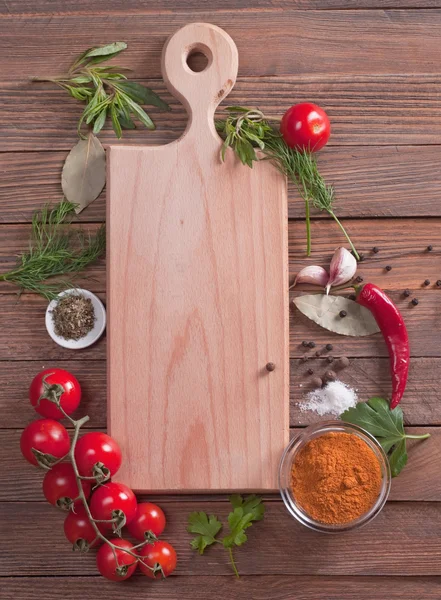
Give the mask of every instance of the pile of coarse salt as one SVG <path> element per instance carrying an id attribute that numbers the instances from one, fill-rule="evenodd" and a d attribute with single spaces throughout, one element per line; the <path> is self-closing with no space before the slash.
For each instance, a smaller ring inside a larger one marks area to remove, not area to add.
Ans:
<path id="1" fill-rule="evenodd" d="M 327 414 L 339 416 L 347 409 L 355 406 L 357 402 L 357 396 L 355 391 L 345 384 L 337 380 L 328 383 L 325 387 L 314 390 L 306 395 L 306 401 L 299 404 L 301 411 L 313 411 L 322 416 Z"/>

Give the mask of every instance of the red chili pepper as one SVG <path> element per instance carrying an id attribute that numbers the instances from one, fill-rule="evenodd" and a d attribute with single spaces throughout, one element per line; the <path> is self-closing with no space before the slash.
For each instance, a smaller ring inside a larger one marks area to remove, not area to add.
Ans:
<path id="1" fill-rule="evenodd" d="M 368 283 L 357 289 L 357 302 L 371 311 L 382 333 L 387 344 L 390 358 L 390 365 L 392 380 L 392 395 L 389 408 L 393 409 L 398 405 L 405 391 L 408 375 L 410 356 L 409 343 L 407 331 L 402 315 L 387 295 L 378 287 L 370 283 Z"/>

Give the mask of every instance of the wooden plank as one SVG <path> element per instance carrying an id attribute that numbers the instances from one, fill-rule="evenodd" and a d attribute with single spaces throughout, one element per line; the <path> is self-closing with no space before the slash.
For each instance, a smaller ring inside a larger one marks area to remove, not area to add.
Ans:
<path id="1" fill-rule="evenodd" d="M 440 359 L 432 358 L 412 358 L 410 365 L 410 372 L 406 392 L 401 402 L 405 417 L 405 422 L 410 425 L 430 425 L 441 424 L 441 408 L 439 400 L 439 374 L 441 367 Z M 391 392 L 391 378 L 388 358 L 359 358 L 350 360 L 350 366 L 346 369 L 337 371 L 339 379 L 357 391 L 360 401 L 375 396 L 388 397 Z M 303 401 L 306 393 L 312 389 L 312 379 L 316 376 L 322 377 L 326 371 L 334 367 L 326 362 L 326 358 L 316 358 L 311 350 L 312 357 L 306 364 L 297 359 L 291 360 L 290 413 L 290 423 L 292 427 L 329 419 L 329 415 L 320 417 L 314 412 L 300 410 L 299 403 Z M 336 341 L 333 352 L 323 354 L 328 355 L 340 356 L 345 353 L 345 339 L 340 342 Z M 307 373 L 307 368 L 311 368 L 315 371 L 312 376 Z"/>
<path id="2" fill-rule="evenodd" d="M 106 0 L 97 0 L 92 4 L 86 0 L 41 0 L 37 3 L 33 0 L 7 0 L 0 7 L 0 16 L 23 15 L 73 15 L 100 14 L 104 15 L 121 14 L 135 14 L 166 13 L 176 10 L 176 0 Z M 294 9 L 308 10 L 327 9 L 385 9 L 384 0 L 239 0 L 206 0 L 202 3 L 198 0 L 185 0 L 179 2 L 179 9 L 193 12 L 197 14 L 209 10 L 216 15 L 223 11 L 233 9 L 237 12 L 243 10 L 264 11 Z M 412 9 L 437 8 L 441 7 L 439 0 L 387 0 L 387 9 L 408 7 Z"/>
<path id="3" fill-rule="evenodd" d="M 5 391 L 0 397 L 1 428 L 21 428 L 36 417 L 29 403 L 28 396 L 28 387 L 32 379 L 40 369 L 58 367 L 73 372 L 81 383 L 83 395 L 81 405 L 77 412 L 78 417 L 87 413 L 90 417 L 89 427 L 106 429 L 106 361 L 86 360 L 77 360 L 73 358 L 63 361 L 51 360 L 46 363 L 38 360 L 26 361 L 18 361 L 11 365 L 9 361 L 0 361 L 0 389 Z M 441 360 L 437 358 L 412 358 L 409 379 L 406 393 L 401 403 L 407 425 L 441 425 L 441 404 L 439 400 L 439 373 L 441 369 Z M 390 381 L 389 360 L 385 358 L 358 358 L 351 359 L 349 368 L 339 372 L 339 378 L 352 387 L 358 389 L 360 399 L 364 400 L 376 395 L 386 397 L 390 390 Z M 300 411 L 298 404 L 302 401 L 304 394 L 311 389 L 311 376 L 306 373 L 306 366 L 297 359 L 292 359 L 290 367 L 291 375 L 290 398 L 290 423 L 291 427 L 307 425 L 321 420 L 317 413 Z M 325 360 L 313 357 L 307 365 L 314 369 L 316 375 L 321 376 L 329 367 Z M 340 356 L 344 351 L 344 344 L 334 344 L 334 356 Z"/>
<path id="4" fill-rule="evenodd" d="M 333 147 L 319 155 L 320 170 L 325 179 L 335 187 L 339 217 L 408 217 L 441 216 L 441 204 L 438 200 L 441 194 L 441 170 L 436 167 L 440 151 L 438 146 L 397 146 L 365 147 Z M 0 153 L 0 223 L 20 223 L 29 221 L 33 211 L 39 209 L 43 202 L 59 202 L 61 194 L 60 181 L 62 166 L 67 153 L 60 152 L 10 152 Z M 99 198 L 79 215 L 81 221 L 103 221 L 105 217 L 105 190 Z M 289 217 L 302 219 L 305 210 L 294 185 L 288 185 Z M 317 218 L 327 218 L 326 213 L 317 213 Z"/>
<path id="5" fill-rule="evenodd" d="M 366 73 L 437 73 L 438 61 L 429 59 L 438 53 L 441 35 L 441 9 L 419 11 L 407 10 L 326 11 L 315 13 L 287 9 L 270 11 L 226 11 L 217 14 L 214 20 L 236 40 L 241 58 L 241 75 L 281 75 L 303 73 L 361 74 Z M 103 43 L 123 38 L 129 45 L 129 51 L 118 57 L 118 63 L 133 68 L 136 77 L 160 77 L 160 54 L 166 37 L 185 24 L 194 20 L 194 12 L 173 11 L 161 14 L 117 14 L 105 19 L 98 15 L 17 17 L 1 19 L 0 56 L 4 57 L 1 63 L 2 78 L 8 81 L 19 81 L 28 76 L 65 72 L 73 57 L 99 41 Z M 214 19 L 211 11 L 204 11 L 197 14 L 197 21 L 210 22 Z M 262 31 L 265 31 L 265 52 L 261 52 Z"/>
<path id="6" fill-rule="evenodd" d="M 253 526 L 249 533 L 249 542 L 235 552 L 239 572 L 243 575 L 310 575 L 326 575 L 429 576 L 439 574 L 441 566 L 441 503 L 388 503 L 375 520 L 362 529 L 344 534 L 325 537 L 310 531 L 294 521 L 280 501 L 268 501 L 266 505 L 266 513 L 264 521 Z M 82 556 L 72 552 L 70 545 L 65 540 L 62 528 L 63 515 L 46 503 L 9 502 L 1 505 L 3 519 L 0 526 L 3 534 L 0 552 L 0 576 L 23 576 L 23 566 L 17 558 L 23 551 L 24 539 L 28 548 L 33 550 L 26 555 L 26 575 L 88 575 L 96 574 L 96 567 L 93 553 Z M 232 575 L 227 553 L 219 547 L 209 549 L 206 556 L 198 556 L 189 546 L 190 537 L 186 530 L 188 513 L 199 508 L 225 519 L 229 511 L 228 502 L 200 502 L 192 501 L 163 503 L 168 522 L 164 537 L 175 546 L 178 556 L 177 575 L 206 575 L 208 568 L 211 575 Z M 399 552 L 391 552 L 391 548 L 399 548 Z"/>
<path id="7" fill-rule="evenodd" d="M 216 106 L 234 85 L 238 66 L 237 47 L 224 30 L 209 24 L 193 23 L 182 28 L 169 39 L 162 58 L 164 75 L 170 90 L 181 99 L 191 116 L 191 125 L 184 137 L 172 144 L 155 147 L 110 147 L 107 158 L 108 286 L 108 425 L 128 459 L 121 468 L 119 479 L 137 491 L 263 489 L 277 489 L 276 471 L 282 450 L 288 441 L 289 405 L 289 351 L 287 203 L 286 179 L 267 162 L 258 169 L 242 169 L 231 155 L 222 165 L 218 155 L 219 139 L 211 122 Z M 213 60 L 201 75 L 184 68 L 186 53 L 190 47 L 208 47 Z M 272 359 L 279 368 L 270 374 L 264 366 Z M 238 435 L 237 422 L 242 421 L 247 435 Z M 202 468 L 193 468 L 197 460 Z M 132 201 L 128 209 L 128 193 Z"/>
<path id="8" fill-rule="evenodd" d="M 399 477 L 393 480 L 390 499 L 398 501 L 441 501 L 441 476 L 437 458 L 441 452 L 441 429 L 434 427 L 417 428 L 410 427 L 406 430 L 410 434 L 432 433 L 430 439 L 419 441 L 412 441 L 408 443 L 409 460 L 408 464 Z M 15 430 L 0 430 L 0 459 L 2 464 L 7 464 L 8 468 L 0 472 L 0 501 L 31 501 L 35 502 L 44 500 L 41 489 L 41 481 L 44 473 L 26 462 L 20 453 L 19 442 L 21 431 L 26 422 L 24 418 L 22 428 Z M 170 495 L 165 497 L 165 501 L 176 500 L 180 497 Z M 243 489 L 244 485 L 237 485 L 235 489 Z M 295 435 L 296 429 L 291 429 L 291 435 Z M 164 500 L 164 493 L 159 496 Z M 9 476 L 14 472 L 14 477 Z M 91 424 L 96 427 L 95 423 Z"/>
<path id="9" fill-rule="evenodd" d="M 230 577 L 214 576 L 205 576 L 186 578 L 173 576 L 162 584 L 153 584 L 155 597 L 159 600 L 181 600 L 186 597 L 196 600 L 206 600 L 208 593 L 211 600 L 241 600 L 246 597 L 255 600 L 315 600 L 320 597 L 329 600 L 382 600 L 414 600 L 419 597 L 428 600 L 439 600 L 441 592 L 441 582 L 439 577 L 388 577 L 380 580 L 376 577 L 344 577 L 261 575 L 257 577 L 242 576 L 240 580 Z M 100 577 L 80 577 L 53 577 L 48 585 L 48 577 L 22 577 L 2 579 L 2 587 L 9 597 L 18 600 L 57 600 L 61 597 L 65 600 L 76 600 L 81 597 L 92 597 L 96 600 L 107 600 L 115 591 L 115 584 Z M 150 591 L 150 585 L 142 575 L 135 575 L 124 586 L 124 597 L 128 600 L 137 600 L 140 596 Z"/>
<path id="10" fill-rule="evenodd" d="M 357 71 L 353 75 L 338 74 L 331 68 L 332 75 L 325 73 L 316 76 L 310 71 L 292 76 L 285 75 L 276 77 L 264 76 L 262 64 L 253 57 L 254 77 L 241 77 L 223 105 L 239 104 L 258 107 L 268 115 L 281 116 L 292 103 L 314 100 L 328 112 L 332 125 L 332 133 L 328 148 L 320 153 L 324 161 L 334 145 L 375 145 L 379 146 L 421 144 L 440 144 L 441 101 L 438 93 L 441 78 L 439 74 L 385 75 L 380 73 L 364 75 Z M 1 92 L 0 133 L 2 137 L 2 151 L 70 150 L 77 139 L 76 128 L 83 106 L 50 83 L 31 83 L 28 78 L 29 71 L 16 74 L 22 79 L 14 83 L 5 78 L 0 85 Z M 141 82 L 158 92 L 172 107 L 171 113 L 148 107 L 148 111 L 158 127 L 153 132 L 141 127 L 137 130 L 124 132 L 123 144 L 164 144 L 177 138 L 185 129 L 187 117 L 183 107 L 166 90 L 163 81 L 149 79 Z M 376 159 L 376 174 L 382 186 L 398 180 L 414 189 L 410 176 L 402 167 L 405 156 L 380 155 Z M 424 188 L 420 191 L 421 198 L 432 178 L 439 182 L 439 174 L 430 159 L 424 166 L 424 153 L 417 160 L 426 175 Z M 106 126 L 99 136 L 103 143 L 118 143 L 110 126 Z M 381 180 L 389 162 L 397 166 L 397 171 L 388 182 Z M 359 149 L 343 166 L 345 172 L 357 167 Z M 48 66 L 34 74 L 54 74 Z M 363 162 L 363 168 L 373 169 L 371 160 Z M 57 65 L 52 67 L 59 74 L 61 66 Z M 402 197 L 408 193 L 404 187 Z"/>

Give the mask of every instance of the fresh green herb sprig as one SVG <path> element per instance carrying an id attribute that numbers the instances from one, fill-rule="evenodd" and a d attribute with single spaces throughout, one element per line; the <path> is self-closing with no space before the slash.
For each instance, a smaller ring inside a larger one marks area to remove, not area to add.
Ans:
<path id="1" fill-rule="evenodd" d="M 194 512 L 189 515 L 188 522 L 188 532 L 196 535 L 191 542 L 192 549 L 197 551 L 202 555 L 207 547 L 215 543 L 222 544 L 229 554 L 231 564 L 237 578 L 239 575 L 233 553 L 233 546 L 241 546 L 248 540 L 245 530 L 249 528 L 253 522 L 262 520 L 264 516 L 265 508 L 261 498 L 255 495 L 251 495 L 244 499 L 241 495 L 235 494 L 230 497 L 230 501 L 233 507 L 233 511 L 229 513 L 228 517 L 229 533 L 221 539 L 217 537 L 223 526 L 216 516 L 212 515 L 208 515 L 204 512 Z"/>
<path id="2" fill-rule="evenodd" d="M 78 133 L 83 138 L 82 129 L 84 123 L 92 128 L 94 134 L 98 134 L 104 126 L 106 119 L 110 117 L 116 137 L 121 138 L 123 129 L 136 129 L 135 118 L 150 130 L 155 128 L 153 121 L 140 105 L 151 105 L 167 111 L 172 109 L 157 94 L 147 87 L 135 82 L 127 81 L 127 76 L 122 72 L 129 70 L 114 65 L 100 66 L 95 66 L 114 57 L 127 48 L 127 44 L 123 42 L 116 42 L 111 44 L 91 48 L 82 53 L 73 64 L 66 76 L 51 78 L 34 78 L 34 81 L 50 81 L 67 90 L 72 97 L 86 104 L 78 124 Z"/>
<path id="3" fill-rule="evenodd" d="M 307 256 L 311 250 L 310 202 L 317 209 L 328 213 L 336 222 L 345 236 L 357 260 L 359 256 L 350 238 L 342 224 L 336 215 L 333 208 L 335 196 L 333 186 L 327 185 L 319 172 L 315 156 L 309 151 L 299 151 L 288 146 L 281 135 L 270 123 L 268 118 L 258 109 L 238 106 L 231 106 L 226 109 L 228 113 L 227 119 L 216 121 L 217 130 L 225 140 L 221 149 L 221 159 L 225 160 L 225 154 L 228 147 L 232 148 L 243 164 L 252 168 L 253 162 L 260 160 L 256 153 L 257 147 L 261 150 L 265 158 L 271 160 L 278 169 L 291 181 L 295 184 L 305 203 L 305 212 L 307 247 Z"/>
<path id="4" fill-rule="evenodd" d="M 408 458 L 406 444 L 406 439 L 425 439 L 431 436 L 429 433 L 421 435 L 410 435 L 405 433 L 404 426 L 404 419 L 402 410 L 399 406 L 391 410 L 388 403 L 384 398 L 374 397 L 367 402 L 359 402 L 354 408 L 350 408 L 344 412 L 341 416 L 342 421 L 354 424 L 366 430 L 378 440 L 386 453 L 389 461 L 392 477 L 396 477 L 406 465 Z"/>
<path id="5" fill-rule="evenodd" d="M 0 275 L 0 281 L 7 281 L 19 287 L 21 291 L 25 290 L 41 295 L 50 301 L 61 291 L 74 284 L 65 278 L 74 275 L 81 271 L 102 256 L 105 250 L 106 241 L 105 226 L 101 226 L 94 236 L 87 235 L 81 230 L 73 230 L 65 226 L 74 212 L 76 205 L 70 202 L 63 200 L 52 208 L 47 206 L 33 215 L 31 237 L 28 251 L 23 253 L 18 259 L 16 267 L 12 270 Z"/>

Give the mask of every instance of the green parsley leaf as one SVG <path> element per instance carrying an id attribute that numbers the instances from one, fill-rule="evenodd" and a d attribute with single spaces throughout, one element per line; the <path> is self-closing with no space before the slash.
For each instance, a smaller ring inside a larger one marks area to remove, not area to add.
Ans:
<path id="1" fill-rule="evenodd" d="M 406 465 L 408 457 L 406 447 L 406 439 L 424 439 L 430 437 L 430 434 L 418 435 L 409 435 L 405 433 L 404 426 L 404 416 L 401 407 L 397 407 L 391 410 L 387 401 L 383 398 L 373 397 L 367 403 L 361 402 L 354 407 L 347 410 L 341 415 L 342 421 L 354 424 L 366 430 L 377 439 L 388 456 L 392 477 L 396 477 Z"/>
<path id="2" fill-rule="evenodd" d="M 192 539 L 191 544 L 192 549 L 196 550 L 202 555 L 206 547 L 216 542 L 216 536 L 222 528 L 222 525 L 214 515 L 207 516 L 206 512 L 194 512 L 189 515 L 188 522 L 189 523 L 187 531 L 190 533 L 199 534 L 194 538 Z"/>

